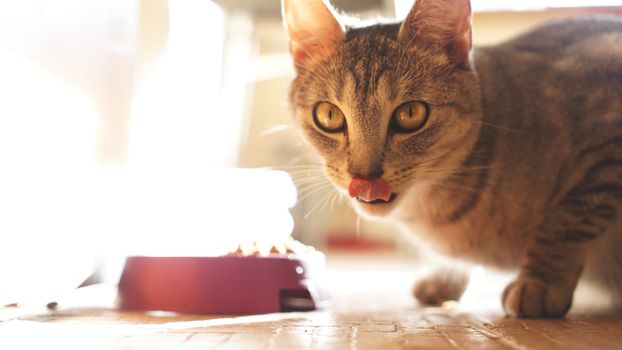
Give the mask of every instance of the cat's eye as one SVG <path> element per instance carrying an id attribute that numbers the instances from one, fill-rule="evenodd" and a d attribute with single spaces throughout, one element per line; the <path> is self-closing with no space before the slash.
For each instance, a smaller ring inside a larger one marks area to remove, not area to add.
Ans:
<path id="1" fill-rule="evenodd" d="M 392 118 L 392 123 L 395 130 L 402 133 L 413 132 L 422 128 L 426 122 L 428 117 L 428 106 L 424 102 L 416 101 L 412 101 L 403 104 L 396 109 Z"/>
<path id="2" fill-rule="evenodd" d="M 316 104 L 313 110 L 313 118 L 316 125 L 322 130 L 329 133 L 336 133 L 342 131 L 345 126 L 345 117 L 342 111 L 336 106 L 328 102 L 321 102 Z"/>

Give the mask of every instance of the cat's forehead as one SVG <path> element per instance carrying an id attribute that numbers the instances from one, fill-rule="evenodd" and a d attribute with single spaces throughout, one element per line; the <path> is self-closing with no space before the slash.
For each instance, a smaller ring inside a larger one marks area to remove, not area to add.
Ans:
<path id="1" fill-rule="evenodd" d="M 429 59 L 425 51 L 411 45 L 405 45 L 398 40 L 399 23 L 372 25 L 366 27 L 348 28 L 345 39 L 330 58 L 315 63 L 301 70 L 294 85 L 295 100 L 299 105 L 310 106 L 319 101 L 337 102 L 340 106 L 347 103 L 352 108 L 381 108 L 385 106 L 392 109 L 396 104 L 417 99 L 426 100 L 431 95 L 438 94 L 437 85 L 447 75 L 446 62 Z"/>
<path id="2" fill-rule="evenodd" d="M 329 66 L 331 67 L 322 78 L 325 82 L 330 81 L 334 86 L 333 91 L 335 100 L 354 102 L 358 104 L 373 105 L 377 97 L 395 99 L 398 93 L 396 82 L 400 79 L 399 68 L 400 46 L 395 37 L 398 26 L 388 27 L 375 25 L 362 28 L 350 28 L 347 32 L 346 38 L 330 61 Z"/>
<path id="3" fill-rule="evenodd" d="M 346 25 L 346 29 L 345 42 L 364 37 L 377 38 L 386 38 L 394 40 L 397 40 L 400 24 L 402 22 L 391 22 L 389 23 L 373 23 L 369 25 L 352 25 L 350 26 Z"/>
<path id="4" fill-rule="evenodd" d="M 371 58 L 373 62 L 382 62 L 401 52 L 404 49 L 397 39 L 397 34 L 399 30 L 399 25 L 395 24 L 389 25 L 373 25 L 365 27 L 347 28 L 345 39 L 338 54 L 339 58 L 352 63 L 364 58 Z M 389 62 L 384 62 L 385 65 L 390 64 L 390 59 Z"/>

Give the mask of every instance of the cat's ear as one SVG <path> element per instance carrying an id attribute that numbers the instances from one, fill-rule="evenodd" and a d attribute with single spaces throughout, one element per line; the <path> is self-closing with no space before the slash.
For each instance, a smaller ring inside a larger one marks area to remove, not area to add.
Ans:
<path id="1" fill-rule="evenodd" d="M 294 60 L 295 65 L 303 65 L 304 61 L 310 58 L 326 58 L 331 56 L 339 42 L 344 39 L 344 31 L 341 25 L 337 19 L 336 12 L 329 4 L 322 0 L 281 0 L 283 20 L 285 27 L 288 33 L 290 41 L 289 47 Z"/>
<path id="2" fill-rule="evenodd" d="M 469 65 L 469 55 L 472 45 L 471 18 L 471 6 L 469 0 L 417 0 L 404 20 L 400 28 L 398 37 L 403 42 L 423 46 L 440 51 L 444 50 L 451 62 L 459 66 L 465 67 Z"/>

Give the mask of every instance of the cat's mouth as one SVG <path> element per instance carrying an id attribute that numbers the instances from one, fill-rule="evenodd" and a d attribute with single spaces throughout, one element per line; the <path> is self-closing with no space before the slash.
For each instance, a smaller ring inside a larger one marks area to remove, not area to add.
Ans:
<path id="1" fill-rule="evenodd" d="M 385 200 L 386 199 L 376 199 L 369 201 L 365 200 L 364 198 L 356 197 L 356 199 L 360 202 L 367 204 L 373 204 L 371 205 L 381 204 L 385 204 L 393 202 L 397 196 L 397 194 L 395 193 L 391 193 L 389 198 Z"/>
<path id="2" fill-rule="evenodd" d="M 385 180 L 379 177 L 354 177 L 351 182 L 348 189 L 349 195 L 353 198 L 362 203 L 376 205 L 386 204 L 392 202 L 397 194 L 391 191 L 391 185 Z"/>
<path id="3" fill-rule="evenodd" d="M 382 217 L 388 215 L 395 207 L 397 200 L 399 200 L 399 197 L 397 193 L 391 192 L 389 197 L 386 199 L 376 199 L 369 201 L 356 197 L 354 197 L 354 206 L 360 214 L 368 215 L 369 216 Z"/>

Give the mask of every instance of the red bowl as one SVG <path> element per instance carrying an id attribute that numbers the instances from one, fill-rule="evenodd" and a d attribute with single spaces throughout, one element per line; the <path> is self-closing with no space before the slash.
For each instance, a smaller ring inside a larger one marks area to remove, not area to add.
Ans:
<path id="1" fill-rule="evenodd" d="M 247 256 L 197 257 L 155 257 L 135 256 L 127 258 L 119 284 L 119 308 L 126 310 L 157 310 L 199 314 L 247 314 L 314 310 L 327 302 L 327 294 L 318 282 L 324 268 L 324 256 L 320 253 L 310 253 L 303 256 L 275 254 L 264 257 Z"/>

